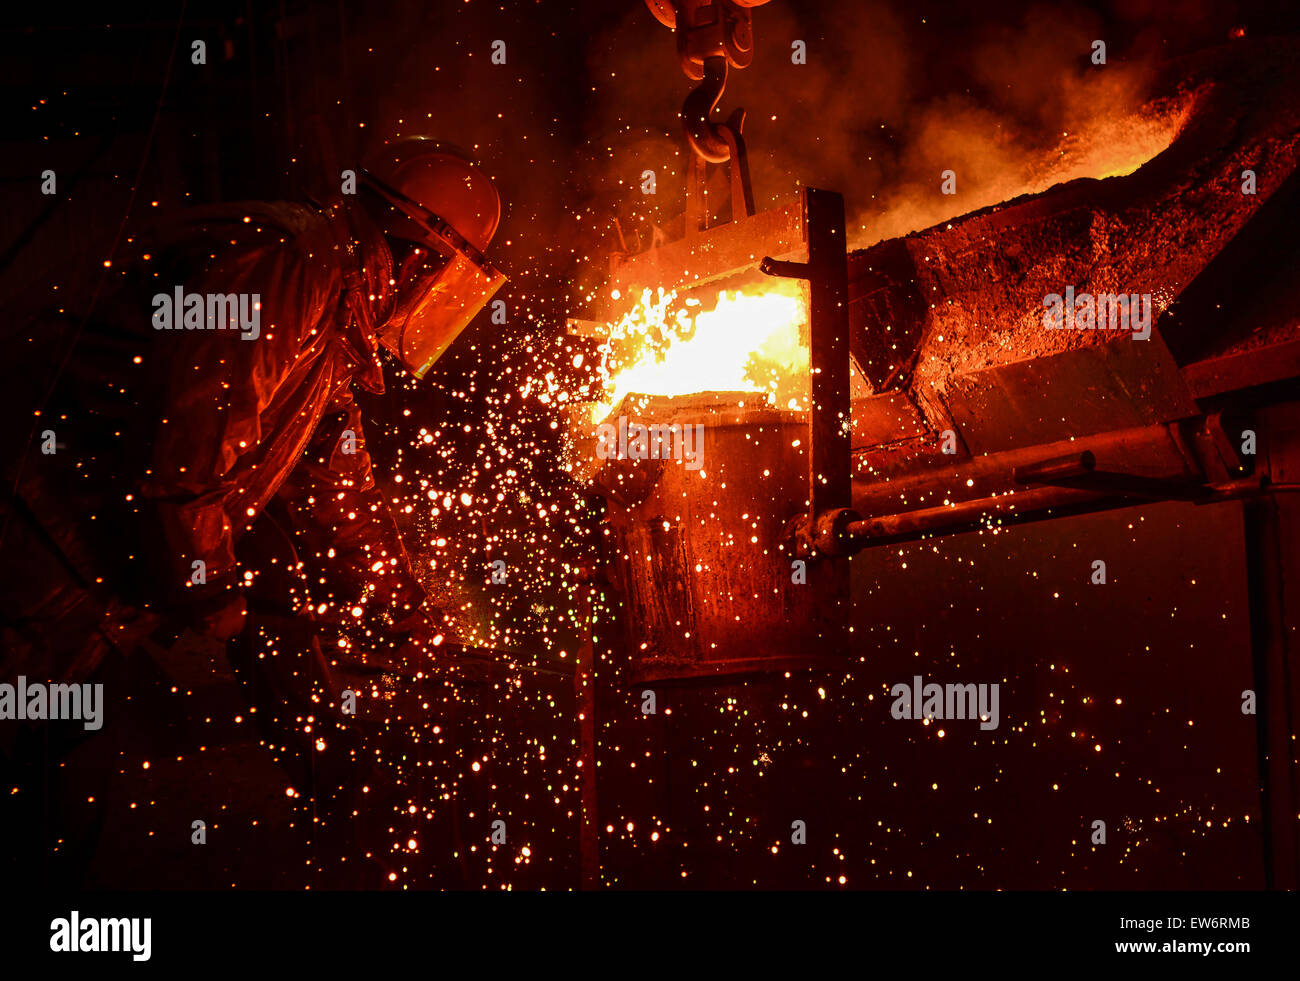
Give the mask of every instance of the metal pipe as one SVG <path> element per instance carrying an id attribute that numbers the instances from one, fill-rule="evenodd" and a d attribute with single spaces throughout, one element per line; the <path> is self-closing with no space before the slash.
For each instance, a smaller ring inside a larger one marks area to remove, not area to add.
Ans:
<path id="1" fill-rule="evenodd" d="M 949 535 L 995 527 L 1131 505 L 1131 500 L 1105 497 L 1093 492 L 1044 487 L 960 502 L 956 504 L 874 517 L 851 522 L 846 529 L 855 551 L 864 548 L 916 540 L 933 535 Z"/>
<path id="2" fill-rule="evenodd" d="M 1031 489 L 969 500 L 950 505 L 861 519 L 848 524 L 845 533 L 851 544 L 851 551 L 917 540 L 931 536 L 948 535 L 1102 511 L 1156 502 L 1152 499 L 1109 491 L 1050 485 Z M 1290 489 L 1285 486 L 1274 487 L 1261 478 L 1250 478 L 1219 485 L 1205 485 L 1206 493 L 1191 501 L 1199 505 L 1254 498 Z M 1161 500 L 1188 500 L 1181 497 L 1168 497 Z"/>
<path id="3" fill-rule="evenodd" d="M 1082 453 L 1014 468 L 1013 477 L 1016 482 L 1022 484 L 1054 484 L 1060 481 L 1085 477 L 1095 469 L 1096 462 L 1094 454 L 1090 450 Z"/>
<path id="4" fill-rule="evenodd" d="M 858 473 L 854 480 L 853 506 L 861 515 L 891 514 L 917 507 L 927 500 L 958 500 L 985 497 L 1014 488 L 1016 471 L 1029 475 L 1053 462 L 1081 461 L 1083 446 L 1102 459 L 1142 459 L 1149 472 L 1184 478 L 1201 475 L 1181 449 L 1172 425 L 1162 424 L 1088 436 L 1085 442 L 1070 440 L 966 458 L 943 457 L 934 449 L 924 445 L 910 453 L 905 451 L 884 459 L 861 453 L 856 460 Z M 869 460 L 874 465 L 869 469 L 862 465 Z"/>

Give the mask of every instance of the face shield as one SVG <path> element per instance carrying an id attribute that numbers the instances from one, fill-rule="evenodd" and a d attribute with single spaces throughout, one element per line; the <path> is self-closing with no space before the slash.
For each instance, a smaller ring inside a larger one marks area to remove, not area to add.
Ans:
<path id="1" fill-rule="evenodd" d="M 409 220 L 408 234 L 419 239 L 414 244 L 424 251 L 411 262 L 403 262 L 398 274 L 398 306 L 396 315 L 378 331 L 378 340 L 420 379 L 503 285 L 507 278 L 445 220 L 363 170 L 363 180 Z"/>

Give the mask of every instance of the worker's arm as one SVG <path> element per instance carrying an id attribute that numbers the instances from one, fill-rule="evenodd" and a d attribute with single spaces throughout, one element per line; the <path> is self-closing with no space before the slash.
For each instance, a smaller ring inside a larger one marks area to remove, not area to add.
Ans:
<path id="1" fill-rule="evenodd" d="M 289 511 L 298 554 L 326 571 L 330 594 L 320 601 L 328 604 L 323 619 L 366 619 L 397 629 L 407 626 L 418 616 L 426 594 L 416 577 L 394 521 L 374 479 L 371 460 L 366 448 L 359 409 L 350 387 L 343 387 L 330 402 L 297 467 L 286 479 L 278 495 Z"/>

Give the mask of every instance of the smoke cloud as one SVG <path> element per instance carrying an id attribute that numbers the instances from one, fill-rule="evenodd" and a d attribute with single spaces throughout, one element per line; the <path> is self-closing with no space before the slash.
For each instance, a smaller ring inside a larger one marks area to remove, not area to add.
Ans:
<path id="1" fill-rule="evenodd" d="M 1013 5 L 1000 22 L 991 22 L 987 8 L 971 4 L 942 5 L 929 14 L 915 4 L 880 1 L 803 5 L 777 0 L 754 10 L 755 57 L 752 67 L 732 73 L 718 112 L 724 116 L 740 105 L 749 109 L 746 131 L 756 203 L 760 210 L 790 198 L 801 184 L 833 188 L 846 194 L 853 247 L 860 247 L 1076 177 L 1103 177 L 1130 171 L 1168 144 L 1186 107 L 1172 106 L 1143 115 L 1157 58 L 1171 54 L 1170 33 L 1184 35 L 1184 44 L 1226 41 L 1231 11 L 1211 15 L 1204 4 L 1117 4 L 1101 11 L 1060 5 Z M 687 158 L 677 113 L 692 84 L 678 66 L 673 36 L 640 8 L 593 42 L 588 60 L 595 111 L 589 115 L 578 180 L 592 211 L 619 214 L 621 223 L 642 229 L 642 247 L 655 227 L 666 228 L 681 211 Z M 656 195 L 640 195 L 637 180 L 645 170 L 656 174 Z M 806 45 L 806 64 L 795 64 L 790 54 L 796 40 Z M 955 194 L 940 193 L 945 170 L 955 174 Z M 1095 64 L 1093 44 L 1106 42 L 1106 62 Z"/>

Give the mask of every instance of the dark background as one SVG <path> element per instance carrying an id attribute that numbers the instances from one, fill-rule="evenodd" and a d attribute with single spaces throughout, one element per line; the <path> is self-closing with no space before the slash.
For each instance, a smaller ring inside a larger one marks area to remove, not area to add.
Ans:
<path id="1" fill-rule="evenodd" d="M 845 675 L 666 690 L 657 717 L 641 717 L 635 692 L 620 683 L 622 648 L 602 639 L 600 822 L 604 881 L 621 886 L 841 886 L 897 888 L 1242 888 L 1262 885 L 1252 719 L 1238 708 L 1250 676 L 1239 509 L 1169 504 L 912 546 L 853 559 L 859 665 Z M 55 366 L 23 361 L 25 314 L 68 295 L 93 295 L 117 243 L 141 212 L 205 201 L 296 197 L 322 178 L 312 119 L 319 117 L 345 163 L 387 137 L 424 132 L 470 149 L 498 182 L 507 209 L 493 254 L 510 275 L 506 327 L 479 318 L 420 387 L 390 371 L 390 397 L 365 403 L 382 480 L 398 470 L 488 503 L 439 517 L 403 516 L 415 550 L 442 555 L 448 593 L 467 604 L 486 638 L 544 661 L 572 663 L 576 643 L 572 567 L 589 562 L 594 513 L 558 473 L 552 413 L 517 396 L 522 379 L 550 370 L 565 315 L 581 315 L 614 247 L 611 219 L 644 232 L 681 212 L 683 149 L 675 114 L 691 84 L 679 70 L 672 37 L 639 3 L 380 3 L 187 3 L 156 5 L 70 13 L 63 7 L 6 13 L 0 71 L 9 104 L 1 165 L 5 235 L 1 289 L 13 387 L 41 391 Z M 1295 33 L 1300 16 L 1293 4 L 773 3 L 756 11 L 756 64 L 734 77 L 721 106 L 746 105 L 757 205 L 767 208 L 805 182 L 843 191 L 859 246 L 948 216 L 908 213 L 909 190 L 959 154 L 974 177 L 948 205 L 958 215 L 1033 184 L 1064 130 L 1140 99 L 1145 72 L 1159 61 L 1248 34 Z M 163 724 L 115 736 L 114 762 L 89 757 L 48 784 L 55 826 L 101 826 L 100 848 L 71 862 L 67 874 L 95 885 L 300 885 L 292 814 L 274 769 L 237 725 L 202 767 L 159 760 L 158 748 L 188 737 Z M 470 829 L 499 813 L 518 823 L 504 854 L 485 846 L 461 871 L 474 886 L 565 887 L 578 883 L 574 702 L 568 683 L 539 680 L 514 693 L 490 686 L 465 691 L 448 766 Z M 948 680 L 1002 679 L 1002 724 L 992 741 L 898 725 L 888 718 L 887 683 L 937 671 Z M 201 857 L 189 846 L 186 814 L 231 814 Z M 1103 94 L 1084 76 L 1091 39 L 1107 38 L 1113 74 Z M 489 554 L 520 570 L 508 589 L 491 592 L 484 581 Z M 509 448 L 512 474 L 479 466 L 488 445 Z M 39 172 L 57 170 L 62 194 L 54 205 L 39 194 Z M 1112 576 L 1104 591 L 1088 584 L 1090 562 L 1105 554 Z M 793 819 L 808 821 L 809 846 L 785 846 Z M 790 40 L 808 41 L 808 65 L 790 65 Z M 1107 821 L 1109 845 L 1088 844 L 1094 819 Z M 207 65 L 189 63 L 192 40 L 207 41 Z M 645 168 L 659 176 L 652 200 L 638 189 Z M 489 63 L 495 39 L 507 42 L 507 65 Z M 421 425 L 440 434 L 431 448 L 418 440 Z M 20 442 L 29 420 L 4 420 Z"/>

